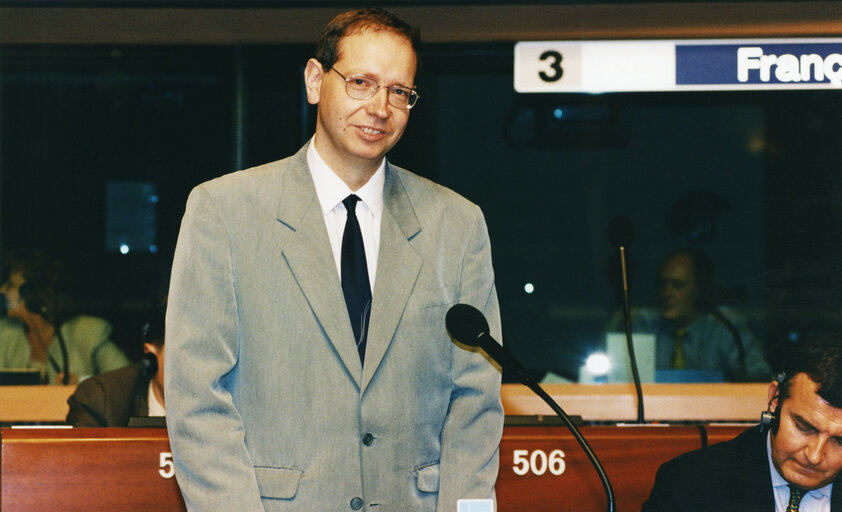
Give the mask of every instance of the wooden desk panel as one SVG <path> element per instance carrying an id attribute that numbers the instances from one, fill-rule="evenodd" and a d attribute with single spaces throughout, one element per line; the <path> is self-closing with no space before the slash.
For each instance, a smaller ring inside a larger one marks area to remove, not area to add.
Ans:
<path id="1" fill-rule="evenodd" d="M 507 426 L 504 431 L 500 452 L 500 470 L 497 482 L 498 512 L 563 510 L 572 509 L 587 511 L 607 510 L 607 502 L 604 489 L 593 467 L 571 433 L 564 427 Z M 620 511 L 637 511 L 648 496 L 654 482 L 655 473 L 660 464 L 680 454 L 701 447 L 701 435 L 698 427 L 646 426 L 623 427 L 595 426 L 580 429 L 595 453 L 602 463 L 614 489 L 616 509 Z M 524 468 L 525 462 L 515 463 L 515 450 L 526 450 L 522 457 L 544 470 L 544 455 L 535 455 L 537 449 L 547 456 L 547 469 L 539 476 L 533 470 L 522 476 L 515 473 L 515 467 Z M 551 474 L 548 455 L 559 448 L 564 454 L 564 472 L 558 475 Z"/>
<path id="2" fill-rule="evenodd" d="M 75 512 L 118 511 L 122 512 L 179 511 L 186 510 L 174 477 L 163 477 L 172 473 L 167 457 L 169 450 L 166 429 L 85 429 L 1 429 L 2 445 L 0 453 L 2 467 L 0 505 L 4 512 L 60 511 Z"/>
<path id="3" fill-rule="evenodd" d="M 0 489 L 0 507 L 5 512 L 47 511 L 51 510 L 97 512 L 184 511 L 185 507 L 175 479 L 170 477 L 169 448 L 166 429 L 5 429 L 0 429 Z M 594 511 L 607 510 L 604 490 L 594 470 L 576 441 L 566 428 L 561 426 L 505 426 L 500 450 L 500 472 L 497 482 L 498 512 L 562 510 L 574 502 L 578 510 Z M 639 510 L 651 490 L 655 473 L 660 464 L 679 454 L 701 446 L 701 433 L 697 426 L 593 426 L 580 429 L 603 464 L 614 488 L 617 510 L 624 512 Z M 724 440 L 744 430 L 744 426 L 712 427 L 709 439 Z M 526 470 L 519 476 L 515 467 Z"/>
<path id="4" fill-rule="evenodd" d="M 745 431 L 750 425 L 706 425 L 705 429 L 708 441 L 708 445 L 711 445 L 730 440 Z"/>
<path id="5" fill-rule="evenodd" d="M 68 397 L 74 392 L 76 386 L 58 386 L 39 385 L 35 386 L 0 386 L 0 422 L 12 423 L 21 422 L 40 422 L 61 423 L 65 421 L 69 408 L 67 402 Z"/>
<path id="6" fill-rule="evenodd" d="M 768 383 L 706 383 L 702 384 L 643 384 L 645 421 L 686 422 L 687 421 L 758 421 L 759 412 L 767 408 Z M 570 415 L 579 415 L 586 421 L 637 421 L 637 401 L 634 387 L 632 383 L 591 385 L 583 384 L 542 384 L 542 388 Z M 502 402 L 506 415 L 555 415 L 541 398 L 525 386 L 518 384 L 502 384 Z"/>

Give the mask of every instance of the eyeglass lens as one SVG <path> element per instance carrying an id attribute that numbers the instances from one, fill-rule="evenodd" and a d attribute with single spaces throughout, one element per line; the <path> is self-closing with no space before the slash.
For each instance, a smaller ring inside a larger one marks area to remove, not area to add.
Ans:
<path id="1" fill-rule="evenodd" d="M 346 91 L 349 96 L 356 99 L 368 99 L 374 96 L 381 85 L 369 77 L 356 77 L 354 76 L 346 78 L 337 71 L 337 74 L 345 78 L 346 84 Z M 383 86 L 388 88 L 388 102 L 395 107 L 408 109 L 415 105 L 419 95 L 413 90 L 402 86 L 393 85 L 391 86 Z"/>

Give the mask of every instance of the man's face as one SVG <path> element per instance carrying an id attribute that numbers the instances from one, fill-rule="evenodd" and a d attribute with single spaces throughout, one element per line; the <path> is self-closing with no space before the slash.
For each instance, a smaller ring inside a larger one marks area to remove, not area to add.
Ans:
<path id="1" fill-rule="evenodd" d="M 391 106 L 387 101 L 387 87 L 380 87 L 373 97 L 367 100 L 350 98 L 345 91 L 346 82 L 337 72 L 324 70 L 318 62 L 311 58 L 305 71 L 308 102 L 318 105 L 317 125 L 315 138 L 317 152 L 336 173 L 348 168 L 373 172 L 378 167 L 383 156 L 398 142 L 406 126 L 409 114 L 408 110 Z M 381 86 L 398 85 L 413 87 L 416 68 L 416 58 L 409 39 L 388 30 L 362 30 L 342 38 L 338 45 L 338 60 L 334 65 L 334 69 L 346 77 L 365 76 L 376 80 Z"/>
<path id="2" fill-rule="evenodd" d="M 817 384 L 805 374 L 799 373 L 792 379 L 791 396 L 784 400 L 779 411 L 779 426 L 777 432 L 771 435 L 771 449 L 773 462 L 778 471 L 787 482 L 805 489 L 817 489 L 829 483 L 842 471 L 842 409 L 832 407 L 816 393 Z M 773 383 L 770 389 L 770 404 L 773 410 L 777 405 L 777 383 Z"/>
<path id="3" fill-rule="evenodd" d="M 696 306 L 697 290 L 691 257 L 683 254 L 679 254 L 666 261 L 659 275 L 658 290 L 661 313 L 664 318 L 675 322 L 680 325 L 687 325 L 692 322 L 696 314 Z"/>

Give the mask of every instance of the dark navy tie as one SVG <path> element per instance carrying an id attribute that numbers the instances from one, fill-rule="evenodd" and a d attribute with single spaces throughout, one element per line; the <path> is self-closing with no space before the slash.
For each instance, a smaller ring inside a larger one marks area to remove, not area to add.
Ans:
<path id="1" fill-rule="evenodd" d="M 342 201 L 347 211 L 347 218 L 343 235 L 341 250 L 341 283 L 352 328 L 357 345 L 361 362 L 364 361 L 367 334 L 371 305 L 371 291 L 364 246 L 360 227 L 355 212 L 355 207 L 360 198 L 352 193 Z"/>

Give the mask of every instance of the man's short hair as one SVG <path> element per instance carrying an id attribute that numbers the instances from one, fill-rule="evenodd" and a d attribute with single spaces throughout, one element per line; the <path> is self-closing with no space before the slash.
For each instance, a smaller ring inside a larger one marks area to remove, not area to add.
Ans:
<path id="1" fill-rule="evenodd" d="M 317 44 L 316 58 L 326 71 L 330 70 L 339 58 L 339 42 L 345 37 L 361 31 L 368 30 L 376 31 L 387 30 L 406 37 L 410 42 L 416 58 L 416 75 L 420 67 L 421 60 L 420 55 L 420 31 L 416 28 L 411 26 L 393 14 L 379 8 L 363 8 L 342 13 L 333 18 L 325 28 Z"/>
<path id="2" fill-rule="evenodd" d="M 165 326 L 166 304 L 165 302 L 156 306 L 151 312 L 147 322 L 142 326 L 142 339 L 143 343 L 150 343 L 159 348 L 163 346 L 165 342 Z"/>
<path id="3" fill-rule="evenodd" d="M 801 344 L 793 345 L 790 349 L 784 368 L 785 378 L 779 387 L 779 404 L 791 395 L 791 381 L 798 373 L 804 373 L 818 385 L 817 394 L 834 408 L 842 408 L 842 336 L 836 335 L 823 335 Z"/>

